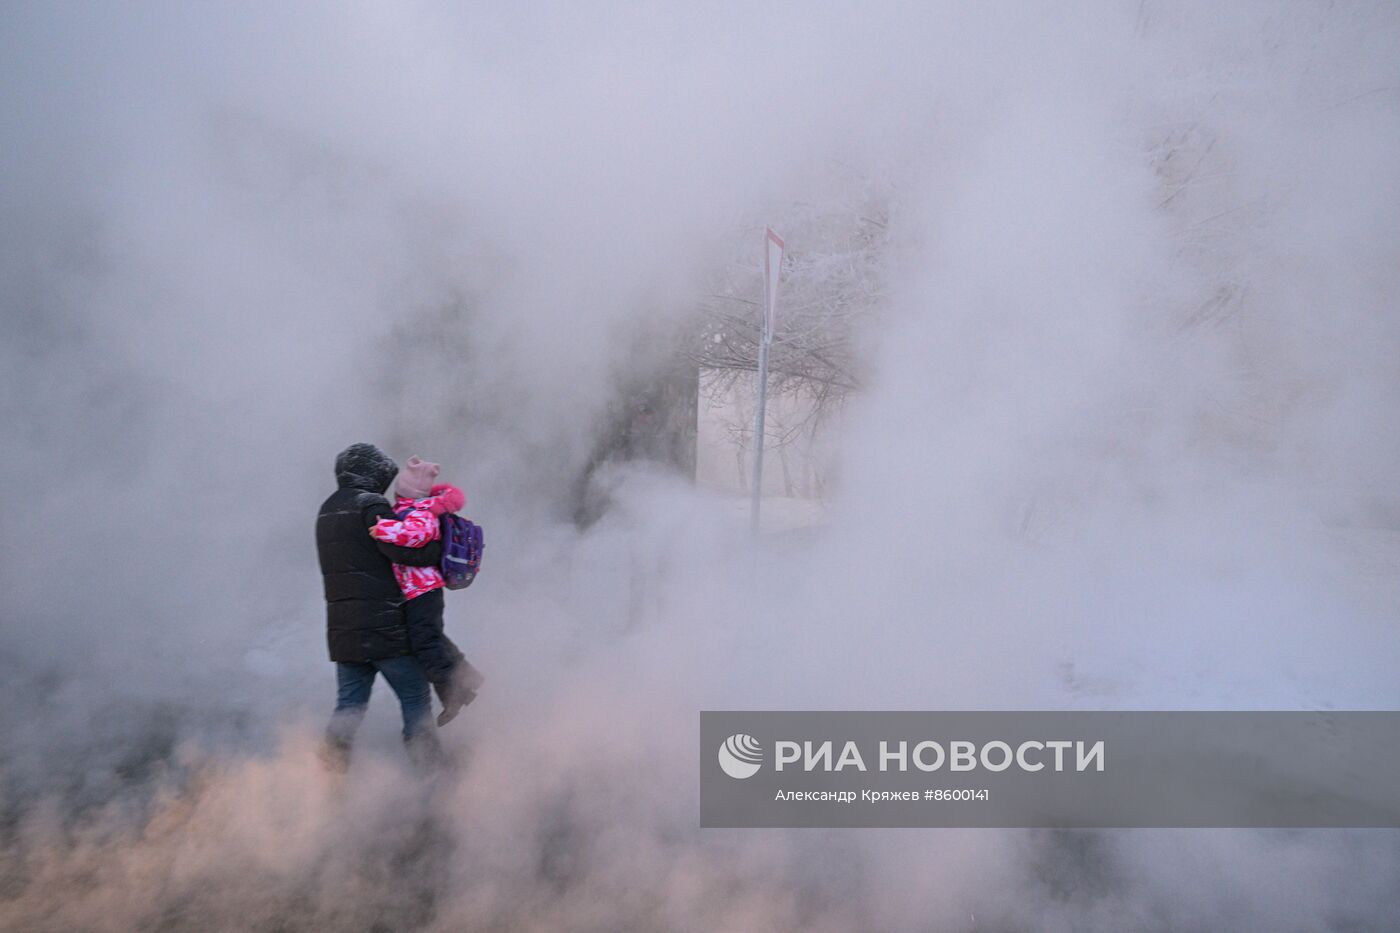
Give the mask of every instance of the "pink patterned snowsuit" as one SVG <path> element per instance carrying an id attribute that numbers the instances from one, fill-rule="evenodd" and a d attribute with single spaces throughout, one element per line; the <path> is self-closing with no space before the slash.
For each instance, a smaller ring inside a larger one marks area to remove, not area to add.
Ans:
<path id="1" fill-rule="evenodd" d="M 396 515 L 404 515 L 400 520 L 381 519 L 369 529 L 370 535 L 377 540 L 398 546 L 422 547 L 441 536 L 439 514 L 454 510 L 447 507 L 453 498 L 460 503 L 464 498 L 461 492 L 449 484 L 434 486 L 432 496 L 417 500 L 404 497 L 396 497 L 393 510 Z M 393 569 L 397 581 L 405 597 L 410 600 L 445 585 L 440 569 L 436 566 L 422 567 L 394 564 Z"/>

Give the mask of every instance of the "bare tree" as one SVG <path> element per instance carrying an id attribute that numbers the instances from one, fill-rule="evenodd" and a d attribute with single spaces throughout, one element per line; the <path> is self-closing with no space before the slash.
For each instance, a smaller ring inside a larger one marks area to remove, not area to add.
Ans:
<path id="1" fill-rule="evenodd" d="M 846 178 L 827 202 L 793 204 L 770 222 L 783 233 L 787 245 L 780 286 L 778 324 L 768 359 L 772 391 L 801 393 L 811 399 L 813 417 L 822 418 L 863 383 L 858 337 L 884 298 L 888 191 L 875 191 L 867 180 Z M 700 297 L 693 327 L 686 340 L 686 353 L 694 364 L 710 373 L 703 390 L 713 394 L 730 391 L 734 380 L 756 370 L 762 326 L 762 224 L 742 225 L 735 232 L 731 259 L 716 270 L 706 293 Z"/>

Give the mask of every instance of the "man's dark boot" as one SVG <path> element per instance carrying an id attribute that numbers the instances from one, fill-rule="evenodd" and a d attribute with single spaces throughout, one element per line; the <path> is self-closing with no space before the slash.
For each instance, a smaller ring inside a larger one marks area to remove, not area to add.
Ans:
<path id="1" fill-rule="evenodd" d="M 425 730 L 405 739 L 405 747 L 411 762 L 420 773 L 429 774 L 439 770 L 448 763 L 448 757 L 433 731 Z"/>
<path id="2" fill-rule="evenodd" d="M 317 754 L 324 768 L 329 772 L 337 774 L 343 774 L 347 772 L 349 767 L 351 747 L 350 742 L 344 739 L 327 735 L 318 747 Z"/>

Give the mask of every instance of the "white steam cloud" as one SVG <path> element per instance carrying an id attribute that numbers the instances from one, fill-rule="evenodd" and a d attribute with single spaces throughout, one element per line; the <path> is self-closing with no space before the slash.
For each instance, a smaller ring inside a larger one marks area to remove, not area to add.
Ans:
<path id="1" fill-rule="evenodd" d="M 716 708 L 1396 708 L 1400 343 L 1400 15 L 1391 4 L 1140 2 L 1116 4 L 360 4 L 316 10 L 234 5 L 18 4 L 0 14 L 0 259 L 5 509 L 0 536 L 0 926 L 9 929 L 817 929 L 1061 930 L 1378 929 L 1392 922 L 1400 855 L 1396 833 L 700 832 L 696 827 L 695 712 Z M 571 497 L 620 380 L 660 363 L 708 276 L 760 227 L 872 193 L 888 205 L 886 293 L 860 344 L 867 385 L 844 412 L 840 476 L 824 529 L 802 538 L 749 541 L 716 496 L 642 469 L 619 471 L 611 511 L 583 532 L 568 521 Z M 310 523 L 340 448 L 359 439 L 441 460 L 491 537 L 482 581 L 448 600 L 448 628 L 489 677 L 483 696 L 445 735 L 459 766 L 427 786 L 409 774 L 396 743 L 392 697 L 381 686 L 346 782 L 321 773 L 310 750 L 333 698 Z"/>

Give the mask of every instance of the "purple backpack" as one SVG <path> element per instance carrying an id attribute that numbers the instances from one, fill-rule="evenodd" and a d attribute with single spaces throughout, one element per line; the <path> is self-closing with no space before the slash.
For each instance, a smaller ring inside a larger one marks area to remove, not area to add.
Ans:
<path id="1" fill-rule="evenodd" d="M 448 513 L 440 516 L 442 551 L 441 569 L 447 589 L 463 589 L 473 582 L 478 572 L 484 548 L 483 532 L 480 526 L 456 514 Z"/>

